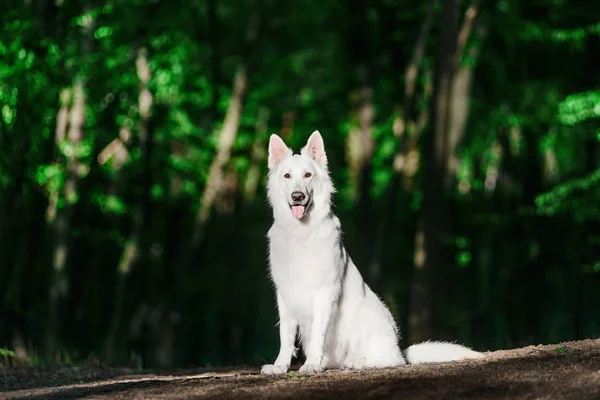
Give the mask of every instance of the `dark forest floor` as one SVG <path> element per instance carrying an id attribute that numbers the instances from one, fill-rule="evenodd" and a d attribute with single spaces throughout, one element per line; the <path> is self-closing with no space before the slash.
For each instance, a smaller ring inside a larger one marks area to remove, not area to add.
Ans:
<path id="1" fill-rule="evenodd" d="M 179 371 L 171 373 L 134 373 L 124 369 L 94 368 L 60 368 L 6 367 L 0 369 L 0 398 L 57 399 L 81 398 L 96 399 L 115 399 L 136 398 L 140 399 L 243 398 L 258 398 L 281 399 L 290 398 L 313 399 L 317 398 L 348 399 L 539 399 L 600 399 L 600 339 L 549 345 L 531 346 L 519 349 L 491 352 L 484 359 L 444 364 L 419 365 L 373 371 L 332 371 L 305 377 L 292 374 L 278 377 L 262 376 L 256 368 L 242 368 L 209 372 L 193 371 Z"/>

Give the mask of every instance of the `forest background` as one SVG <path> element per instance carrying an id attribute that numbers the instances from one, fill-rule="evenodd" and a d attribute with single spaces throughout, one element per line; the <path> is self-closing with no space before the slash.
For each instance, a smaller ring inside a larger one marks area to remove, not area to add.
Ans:
<path id="1" fill-rule="evenodd" d="M 316 128 L 323 134 L 336 187 L 335 206 L 344 228 L 346 245 L 365 279 L 387 303 L 401 326 L 402 346 L 424 339 L 458 340 L 481 351 L 594 337 L 600 333 L 600 124 L 600 7 L 593 0 L 351 0 L 345 1 L 183 0 L 2 0 L 0 36 L 0 348 L 5 359 L 31 363 L 97 361 L 104 363 L 152 367 L 258 364 L 275 359 L 278 347 L 275 300 L 267 272 L 266 233 L 273 218 L 265 198 L 266 150 L 269 134 L 278 133 L 297 150 Z"/>

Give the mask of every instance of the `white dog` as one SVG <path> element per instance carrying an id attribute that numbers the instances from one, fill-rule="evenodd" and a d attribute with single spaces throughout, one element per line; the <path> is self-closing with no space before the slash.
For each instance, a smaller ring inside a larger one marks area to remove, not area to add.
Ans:
<path id="1" fill-rule="evenodd" d="M 295 352 L 295 340 L 298 332 L 307 362 L 300 368 L 299 373 L 312 373 L 331 368 L 347 368 L 352 369 L 389 367 L 403 365 L 407 363 L 440 362 L 482 357 L 482 354 L 456 344 L 437 342 L 426 342 L 409 347 L 403 354 L 398 346 L 398 329 L 391 314 L 384 304 L 366 284 L 343 245 L 340 223 L 331 208 L 332 195 L 335 191 L 329 175 L 323 139 L 319 132 L 315 131 L 299 154 L 294 154 L 277 135 L 271 135 L 268 154 L 268 198 L 274 214 L 274 222 L 268 233 L 270 273 L 275 286 L 279 316 L 280 350 L 275 363 L 263 366 L 261 372 L 267 374 L 281 374 L 287 372 Z"/>

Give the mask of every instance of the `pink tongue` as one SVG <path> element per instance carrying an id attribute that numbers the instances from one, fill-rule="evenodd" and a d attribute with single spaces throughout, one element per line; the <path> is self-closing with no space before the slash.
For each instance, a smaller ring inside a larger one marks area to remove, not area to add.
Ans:
<path id="1" fill-rule="evenodd" d="M 304 211 L 305 207 L 303 206 L 292 206 L 292 212 L 293 216 L 297 219 L 301 219 L 304 215 Z"/>

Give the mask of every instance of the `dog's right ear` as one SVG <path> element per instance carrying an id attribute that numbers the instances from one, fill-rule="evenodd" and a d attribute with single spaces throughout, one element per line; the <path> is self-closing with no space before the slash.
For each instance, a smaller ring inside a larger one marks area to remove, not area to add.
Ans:
<path id="1" fill-rule="evenodd" d="M 301 151 L 302 154 L 310 157 L 320 165 L 326 167 L 327 165 L 327 158 L 323 139 L 319 131 L 315 130 L 311 135 L 308 140 L 306 145 Z"/>
<path id="2" fill-rule="evenodd" d="M 270 137 L 268 152 L 268 168 L 271 169 L 275 167 L 287 156 L 292 154 L 291 149 L 287 147 L 283 140 L 276 134 L 272 134 Z"/>

